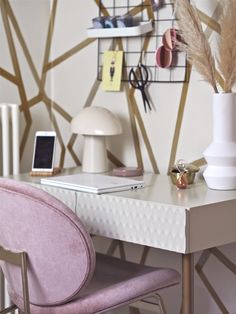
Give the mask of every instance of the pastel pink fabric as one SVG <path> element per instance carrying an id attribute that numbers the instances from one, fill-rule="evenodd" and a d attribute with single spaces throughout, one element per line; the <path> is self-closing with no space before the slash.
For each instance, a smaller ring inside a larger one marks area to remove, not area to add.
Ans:
<path id="1" fill-rule="evenodd" d="M 28 253 L 29 265 L 29 272 L 30 308 L 31 314 L 84 314 L 103 313 L 107 311 L 143 298 L 159 290 L 180 283 L 180 274 L 173 269 L 163 268 L 156 268 L 137 264 L 100 254 L 96 255 L 96 265 L 94 271 L 95 259 L 93 246 L 90 238 L 77 216 L 68 208 L 59 201 L 47 193 L 22 183 L 7 179 L 0 179 L 0 198 L 2 202 L 0 206 L 0 244 L 12 250 L 24 250 Z M 19 268 L 3 264 L 3 270 L 8 282 L 8 288 L 12 301 L 22 310 L 23 304 Z"/>
<path id="2" fill-rule="evenodd" d="M 22 183 L 9 179 L 0 179 L 0 245 L 15 251 L 26 251 L 29 256 L 29 269 L 28 273 L 30 297 L 31 303 L 35 304 L 50 305 L 65 302 L 73 297 L 90 279 L 93 274 L 95 263 L 95 254 L 92 242 L 90 237 L 76 215 L 65 205 L 54 197 L 43 191 Z M 22 297 L 21 276 L 19 267 L 3 264 L 2 267 L 8 282 L 9 289 L 15 292 L 16 295 Z"/>

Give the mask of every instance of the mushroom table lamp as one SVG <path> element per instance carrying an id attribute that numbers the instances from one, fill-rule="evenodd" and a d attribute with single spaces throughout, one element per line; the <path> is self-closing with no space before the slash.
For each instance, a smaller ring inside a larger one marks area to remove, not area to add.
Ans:
<path id="1" fill-rule="evenodd" d="M 82 166 L 82 171 L 85 172 L 96 173 L 105 172 L 109 170 L 108 162 L 107 157 L 105 137 L 119 134 L 123 131 L 119 120 L 112 112 L 102 107 L 98 107 L 95 106 L 91 107 L 87 107 L 80 111 L 78 115 L 72 120 L 71 125 L 71 132 L 84 135 L 84 144 Z"/>

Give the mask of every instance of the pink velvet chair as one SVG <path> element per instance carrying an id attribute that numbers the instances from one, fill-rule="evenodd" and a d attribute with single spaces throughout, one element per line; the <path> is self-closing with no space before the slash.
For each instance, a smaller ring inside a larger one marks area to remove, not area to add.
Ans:
<path id="1" fill-rule="evenodd" d="M 44 191 L 11 179 L 0 179 L 0 252 L 1 268 L 6 279 L 8 292 L 13 305 L 2 311 L 0 313 L 7 313 L 15 308 L 26 314 L 83 314 L 102 313 L 136 301 L 154 294 L 161 289 L 178 284 L 181 278 L 177 271 L 165 268 L 155 268 L 137 264 L 100 254 L 96 254 L 90 237 L 77 216 L 64 204 Z"/>

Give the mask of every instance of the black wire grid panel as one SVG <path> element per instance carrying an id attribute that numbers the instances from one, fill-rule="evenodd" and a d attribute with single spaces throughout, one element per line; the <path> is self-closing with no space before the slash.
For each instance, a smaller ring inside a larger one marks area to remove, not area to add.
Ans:
<path id="1" fill-rule="evenodd" d="M 162 4 L 161 7 L 154 11 L 153 31 L 144 35 L 135 37 L 122 37 L 122 41 L 124 54 L 124 64 L 123 68 L 122 81 L 127 81 L 127 75 L 124 73 L 129 73 L 130 69 L 137 66 L 141 56 L 143 64 L 146 65 L 149 71 L 150 77 L 149 81 L 152 82 L 175 83 L 187 81 L 186 71 L 187 65 L 186 54 L 179 52 L 174 52 L 175 65 L 168 68 L 161 68 L 156 65 L 156 51 L 162 44 L 162 37 L 165 31 L 170 28 L 178 28 L 174 12 L 173 2 L 170 0 L 162 0 Z M 149 21 L 147 13 L 148 6 L 139 0 L 101 0 L 99 7 L 99 16 L 102 16 L 101 6 L 105 7 L 110 16 L 122 16 L 135 9 L 138 8 L 140 12 L 134 18 L 135 24 Z M 97 74 L 98 80 L 102 80 L 103 54 L 106 50 L 114 50 L 118 49 L 114 38 L 98 38 L 98 61 Z M 149 37 L 149 43 L 146 51 L 142 52 L 145 37 Z"/>

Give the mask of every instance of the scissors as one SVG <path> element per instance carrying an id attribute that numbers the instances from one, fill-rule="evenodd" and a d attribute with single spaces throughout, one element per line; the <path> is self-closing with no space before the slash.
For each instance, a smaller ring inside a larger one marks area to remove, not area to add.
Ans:
<path id="1" fill-rule="evenodd" d="M 141 63 L 140 62 L 138 66 L 139 74 L 139 79 L 137 76 L 133 68 L 130 70 L 129 75 L 129 81 L 132 87 L 136 89 L 139 89 L 142 95 L 143 102 L 145 113 L 147 112 L 147 105 L 150 111 L 152 110 L 152 109 L 149 101 L 145 91 L 145 86 L 147 85 L 148 81 L 148 71 L 146 67 Z"/>

